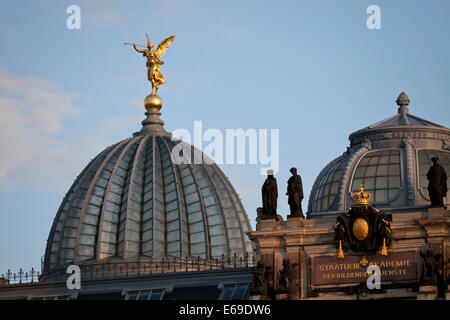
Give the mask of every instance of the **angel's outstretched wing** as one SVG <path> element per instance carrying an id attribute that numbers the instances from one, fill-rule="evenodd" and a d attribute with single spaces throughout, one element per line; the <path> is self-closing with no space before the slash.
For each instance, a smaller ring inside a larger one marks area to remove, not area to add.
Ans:
<path id="1" fill-rule="evenodd" d="M 155 52 L 159 59 L 160 58 L 164 55 L 164 54 L 167 48 L 169 48 L 169 47 L 175 38 L 175 35 L 172 36 L 162 41 L 158 46 Z"/>

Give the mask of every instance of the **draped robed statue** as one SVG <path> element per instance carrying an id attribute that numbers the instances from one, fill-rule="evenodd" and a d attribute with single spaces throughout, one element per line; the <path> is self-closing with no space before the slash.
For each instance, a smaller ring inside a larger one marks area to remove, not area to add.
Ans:
<path id="1" fill-rule="evenodd" d="M 428 186 L 428 190 L 432 207 L 443 207 L 444 205 L 443 200 L 447 195 L 448 188 L 447 183 L 447 175 L 445 171 L 444 167 L 439 164 L 439 159 L 440 158 L 436 157 L 431 158 L 433 164 L 427 174 L 427 178 L 429 182 Z"/>
<path id="2" fill-rule="evenodd" d="M 290 171 L 292 175 L 288 181 L 288 185 L 286 195 L 288 195 L 288 203 L 290 207 L 290 215 L 293 217 L 303 217 L 302 206 L 301 208 L 301 203 L 303 199 L 303 190 L 301 177 L 297 174 L 297 170 L 294 166 Z"/>
<path id="3" fill-rule="evenodd" d="M 277 217 L 277 201 L 278 195 L 277 182 L 273 174 L 273 170 L 268 170 L 267 173 L 268 175 L 262 187 L 262 198 L 263 206 L 262 219 L 269 219 Z"/>

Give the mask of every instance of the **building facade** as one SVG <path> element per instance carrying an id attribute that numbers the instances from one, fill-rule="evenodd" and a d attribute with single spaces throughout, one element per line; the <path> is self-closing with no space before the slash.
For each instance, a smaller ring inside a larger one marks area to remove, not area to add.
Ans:
<path id="1" fill-rule="evenodd" d="M 402 298 L 409 299 L 450 298 L 447 286 L 450 270 L 450 214 L 446 207 L 430 208 L 430 200 L 427 189 L 428 183 L 426 175 L 432 163 L 431 158 L 438 157 L 446 172 L 450 174 L 450 129 L 410 114 L 408 108 L 410 101 L 406 94 L 402 93 L 397 100 L 398 112 L 393 116 L 350 134 L 350 145 L 344 153 L 329 163 L 319 174 L 311 191 L 308 206 L 307 219 L 287 217 L 287 221 L 259 220 L 256 231 L 252 232 L 252 238 L 257 244 L 262 263 L 271 269 L 268 286 L 282 299 L 369 299 Z M 337 217 L 347 213 L 353 204 L 352 195 L 362 187 L 372 196 L 370 204 L 390 217 L 391 244 L 387 249 L 387 257 L 380 252 L 369 255 L 340 250 L 336 238 Z M 381 289 L 371 290 L 367 287 L 367 266 L 372 264 L 381 266 Z M 280 278 L 285 286 L 286 276 L 290 285 L 288 290 L 281 290 Z M 264 294 L 260 292 L 253 295 L 254 300 L 264 298 Z M 449 195 L 444 198 L 444 206 L 449 207 Z M 286 258 L 289 262 L 288 267 L 282 265 Z M 340 251 L 341 259 L 337 258 Z"/>
<path id="2" fill-rule="evenodd" d="M 130 300 L 173 299 L 441 299 L 450 299 L 448 284 L 450 277 L 450 212 L 444 207 L 430 207 L 426 175 L 433 157 L 438 157 L 446 172 L 450 172 L 450 129 L 408 113 L 409 98 L 403 92 L 397 100 L 398 112 L 394 116 L 352 133 L 349 138 L 350 145 L 345 152 L 327 165 L 319 174 L 311 191 L 306 219 L 297 217 L 258 219 L 256 230 L 252 231 L 247 215 L 235 190 L 223 173 L 215 164 L 204 164 L 205 155 L 182 142 L 173 140 L 164 129 L 159 110 L 147 98 L 145 104 L 147 111 L 142 130 L 131 137 L 109 147 L 92 160 L 75 181 L 61 204 L 51 228 L 41 274 L 34 273 L 4 274 L 0 288 L 0 299 L 126 299 Z M 358 254 L 347 248 L 341 250 L 336 241 L 336 220 L 353 207 L 354 195 L 362 187 L 371 195 L 370 204 L 389 217 L 390 242 L 377 253 Z M 66 281 L 70 275 L 66 273 L 69 265 L 78 265 L 81 276 L 81 289 L 69 290 Z M 382 287 L 369 288 L 367 268 L 372 265 L 380 266 Z M 174 163 L 174 152 L 195 161 L 188 163 Z M 443 201 L 447 208 L 449 203 L 448 195 Z"/>

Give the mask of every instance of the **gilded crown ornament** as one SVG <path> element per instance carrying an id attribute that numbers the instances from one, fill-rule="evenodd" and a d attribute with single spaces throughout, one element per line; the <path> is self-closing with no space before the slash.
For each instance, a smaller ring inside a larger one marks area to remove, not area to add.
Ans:
<path id="1" fill-rule="evenodd" d="M 352 193 L 352 198 L 355 205 L 366 205 L 370 204 L 371 194 L 364 192 L 364 189 L 362 184 L 361 184 L 359 192 Z"/>

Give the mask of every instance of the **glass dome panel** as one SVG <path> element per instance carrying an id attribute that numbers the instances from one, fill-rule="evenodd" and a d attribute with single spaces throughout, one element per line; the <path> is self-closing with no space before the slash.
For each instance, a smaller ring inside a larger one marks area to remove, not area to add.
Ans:
<path id="1" fill-rule="evenodd" d="M 368 154 L 361 160 L 356 171 L 352 186 L 352 192 L 357 192 L 362 184 L 366 192 L 372 193 L 372 198 L 371 202 L 374 204 L 385 204 L 396 199 L 400 186 L 400 172 L 399 151 L 395 150 L 385 150 L 381 151 L 375 151 Z"/>
<path id="2" fill-rule="evenodd" d="M 315 207 L 315 211 L 323 211 L 329 209 L 333 203 L 336 197 L 340 179 L 343 173 L 343 169 L 345 162 L 341 160 L 332 165 L 322 177 L 319 184 L 314 201 Z"/>

